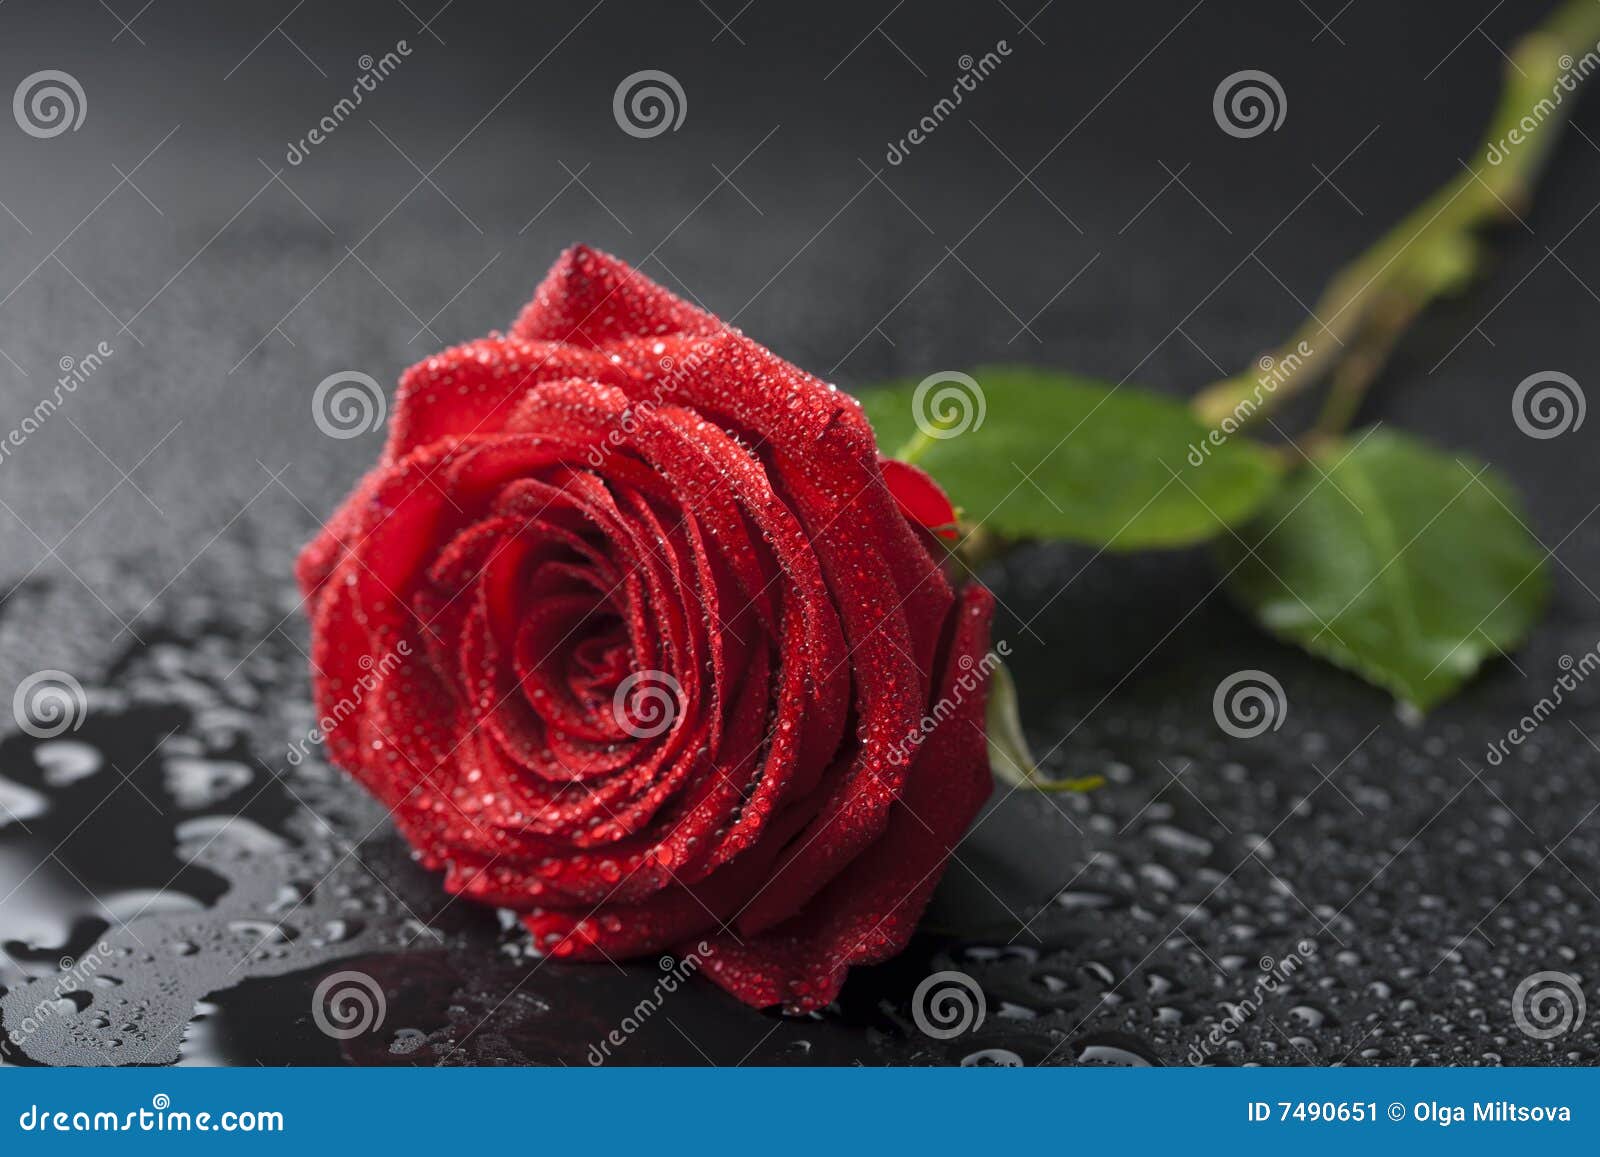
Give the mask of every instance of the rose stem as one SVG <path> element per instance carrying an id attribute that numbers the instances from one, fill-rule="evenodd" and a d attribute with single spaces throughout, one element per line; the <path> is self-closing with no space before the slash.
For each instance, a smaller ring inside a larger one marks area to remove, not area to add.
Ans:
<path id="1" fill-rule="evenodd" d="M 1487 252 L 1477 235 L 1481 229 L 1517 217 L 1531 201 L 1536 182 L 1557 141 L 1581 76 L 1573 74 L 1573 60 L 1593 62 L 1600 38 L 1600 0 L 1567 0 L 1545 21 L 1522 36 L 1510 51 L 1499 103 L 1484 138 L 1460 173 L 1331 279 L 1311 315 L 1271 356 L 1273 365 L 1294 367 L 1273 390 L 1263 389 L 1254 367 L 1207 387 L 1192 400 L 1193 411 L 1213 428 L 1233 417 L 1239 430 L 1325 378 L 1330 378 L 1329 393 L 1311 436 L 1332 437 L 1346 428 L 1400 338 L 1431 301 L 1462 288 L 1483 266 Z M 1505 145 L 1513 129 L 1521 135 L 1520 143 Z M 1503 155 L 1498 165 L 1488 162 L 1492 151 Z M 1531 132 L 1522 122 L 1535 119 Z"/>

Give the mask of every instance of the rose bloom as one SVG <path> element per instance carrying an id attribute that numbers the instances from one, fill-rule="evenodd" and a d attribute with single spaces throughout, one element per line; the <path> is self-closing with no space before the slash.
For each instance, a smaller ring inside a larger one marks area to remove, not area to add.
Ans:
<path id="1" fill-rule="evenodd" d="M 809 1012 L 834 1000 L 850 966 L 883 961 L 904 948 L 953 849 L 990 792 L 981 680 L 993 598 L 976 583 L 953 590 L 936 534 L 955 522 L 949 500 L 916 468 L 881 459 L 860 405 L 606 255 L 580 246 L 563 255 L 509 331 L 442 352 L 402 375 L 383 456 L 297 561 L 311 616 L 315 699 L 331 757 L 383 802 L 425 866 L 443 871 L 446 890 L 520 913 L 540 953 L 572 960 L 619 959 L 710 945 L 699 969 L 746 1003 Z"/>

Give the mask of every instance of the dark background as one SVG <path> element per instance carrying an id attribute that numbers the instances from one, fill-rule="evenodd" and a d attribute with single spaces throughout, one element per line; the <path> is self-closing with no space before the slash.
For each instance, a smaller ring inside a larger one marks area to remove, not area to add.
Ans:
<path id="1" fill-rule="evenodd" d="M 577 239 L 611 250 L 842 388 L 992 361 L 1031 361 L 1182 394 L 1246 365 L 1300 322 L 1329 273 L 1462 167 L 1493 104 L 1506 45 L 1549 6 L 1318 0 L 1120 4 L 700 3 L 235 3 L 10 1 L 0 8 L 0 95 L 44 67 L 72 73 L 88 98 L 82 129 L 43 141 L 0 126 L 0 426 L 11 428 L 53 387 L 61 360 L 109 343 L 107 363 L 0 467 L 0 688 L 44 667 L 69 671 L 91 689 L 92 717 L 65 753 L 16 735 L 0 746 L 0 775 L 35 798 L 0 838 L 0 988 L 47 976 L 129 914 L 117 994 L 63 1016 L 15 1061 L 321 1061 L 574 1062 L 651 986 L 658 970 L 541 966 L 489 915 L 446 903 L 374 812 L 315 761 L 290 769 L 285 746 L 309 724 L 291 555 L 377 453 L 381 435 L 334 441 L 313 424 L 310 393 L 331 372 L 359 369 L 386 384 L 426 353 L 508 323 L 560 250 Z M 1003 601 L 1031 736 L 1055 773 L 1108 773 L 1109 787 L 1085 799 L 1010 798 L 970 837 L 918 944 L 899 962 L 853 977 L 839 1009 L 802 1023 L 747 1011 L 705 984 L 682 992 L 615 1062 L 1177 1062 L 1250 992 L 1260 961 L 1312 943 L 1311 963 L 1211 1059 L 1276 1063 L 1588 1063 L 1597 1056 L 1596 1020 L 1549 1044 L 1517 1032 L 1507 1003 L 1518 979 L 1541 969 L 1586 972 L 1600 947 L 1598 689 L 1585 688 L 1502 768 L 1485 767 L 1483 749 L 1551 688 L 1557 664 L 1600 640 L 1592 430 L 1535 442 L 1511 422 L 1510 393 L 1530 372 L 1561 369 L 1589 385 L 1600 279 L 1600 104 L 1582 103 L 1525 222 L 1505 229 L 1491 273 L 1468 296 L 1431 311 L 1403 346 L 1364 415 L 1497 464 L 1522 490 L 1555 574 L 1554 606 L 1530 643 L 1420 725 L 1401 721 L 1384 695 L 1260 636 L 1215 587 L 1204 551 L 1098 558 L 1070 547 L 1034 547 L 986 575 Z M 351 955 L 389 994 L 384 1029 L 339 1046 L 312 1025 L 311 989 Z M 1249 743 L 1227 739 L 1211 719 L 1211 689 L 1242 666 L 1272 670 L 1292 704 L 1284 729 Z M 906 1013 L 917 982 L 940 967 L 979 978 L 990 1012 L 982 1030 L 947 1043 L 920 1035 Z M 1240 141 L 1218 130 L 1210 101 L 1222 77 L 1249 67 L 1278 77 L 1289 108 L 1280 130 Z M 642 141 L 612 119 L 613 89 L 641 68 L 671 72 L 688 97 L 680 130 Z M 284 159 L 362 70 L 404 38 L 412 54 L 302 165 Z M 999 39 L 1013 54 L 903 165 L 884 153 Z M 239 814 L 258 828 L 240 847 L 239 826 L 188 866 L 198 818 Z"/>

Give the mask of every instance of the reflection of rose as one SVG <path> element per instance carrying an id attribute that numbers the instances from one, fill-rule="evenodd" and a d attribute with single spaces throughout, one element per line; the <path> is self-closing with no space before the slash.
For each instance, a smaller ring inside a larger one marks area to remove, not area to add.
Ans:
<path id="1" fill-rule="evenodd" d="M 540 950 L 575 960 L 643 956 L 708 940 L 704 972 L 747 1003 L 813 1009 L 833 1000 L 850 965 L 884 960 L 904 947 L 952 848 L 988 793 L 982 695 L 952 693 L 986 648 L 992 598 L 979 586 L 952 592 L 928 529 L 955 521 L 944 494 L 912 466 L 881 463 L 860 406 L 605 255 L 578 247 L 556 266 L 508 335 L 459 346 L 411 368 L 400 381 L 385 455 L 298 561 L 312 611 L 318 711 L 341 720 L 327 735 L 331 754 L 384 802 L 427 866 L 445 871 L 446 889 L 521 912 Z M 373 692 L 351 698 L 363 656 L 392 653 L 406 641 L 415 657 L 382 672 Z M 641 673 L 658 689 L 647 726 L 624 710 Z"/>

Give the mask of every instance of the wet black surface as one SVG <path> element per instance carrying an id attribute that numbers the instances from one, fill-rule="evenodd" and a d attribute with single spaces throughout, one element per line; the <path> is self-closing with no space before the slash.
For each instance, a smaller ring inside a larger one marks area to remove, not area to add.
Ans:
<path id="1" fill-rule="evenodd" d="M 708 984 L 688 983 L 602 1058 L 611 1063 L 1410 1063 L 1589 1063 L 1599 1057 L 1590 1026 L 1547 1045 L 1515 1029 L 1508 998 L 1521 977 L 1544 968 L 1582 973 L 1600 948 L 1594 839 L 1580 820 L 1595 800 L 1594 767 L 1576 726 L 1541 730 L 1514 768 L 1459 761 L 1475 737 L 1471 716 L 1499 698 L 1511 711 L 1522 681 L 1492 674 L 1461 707 L 1419 727 L 1399 723 L 1380 698 L 1267 643 L 1221 645 L 1238 627 L 1220 605 L 1196 614 L 1167 662 L 1080 726 L 1037 693 L 1024 696 L 1039 735 L 1068 734 L 1051 767 L 1105 773 L 1111 783 L 1088 798 L 1005 797 L 968 838 L 917 943 L 898 961 L 854 974 L 838 1006 L 807 1020 L 750 1012 Z M 293 600 L 288 592 L 207 574 L 195 593 L 176 593 L 96 687 L 83 728 L 57 740 L 10 736 L 0 750 L 13 822 L 0 831 L 0 852 L 17 887 L 1 907 L 8 993 L 0 1002 L 8 1027 L 37 1019 L 15 1062 L 146 1063 L 585 1064 L 672 965 L 570 966 L 533 959 L 516 924 L 446 898 L 410 860 L 380 811 L 313 756 L 294 767 L 285 754 L 309 723 L 297 619 L 262 637 Z M 1192 694 L 1246 660 L 1270 665 L 1284 680 L 1292 710 L 1282 730 L 1249 742 L 1220 736 L 1205 697 Z M 918 984 L 949 968 L 981 984 L 988 1015 L 981 1026 L 945 1043 L 919 1032 L 911 1011 Z M 312 992 L 326 976 L 349 969 L 371 976 L 385 995 L 381 1025 L 343 1043 L 318 1030 Z M 1213 1049 L 1205 1039 L 1283 968 L 1282 985 Z M 76 964 L 102 960 L 81 989 L 38 1011 Z M 1017 669 L 1025 687 L 1048 687 L 1052 669 L 1025 648 Z M 1000 571 L 995 589 L 1022 612 L 1031 586 Z M 1114 564 L 1124 589 L 1154 573 L 1149 561 Z M 1571 723 L 1593 724 L 1593 699 L 1577 705 Z M 1089 692 L 1068 687 L 1065 701 L 1087 708 Z"/>
<path id="2" fill-rule="evenodd" d="M 1184 391 L 1242 363 L 1297 322 L 1325 273 L 1455 170 L 1488 106 L 1499 55 L 1450 3 L 1406 24 L 1357 4 L 1327 33 L 1298 5 L 1149 5 L 1135 15 L 1051 5 L 1028 36 L 999 4 L 931 24 L 905 10 L 885 26 L 929 80 L 868 29 L 883 13 L 758 5 L 726 35 L 709 15 L 642 16 L 625 4 L 545 6 L 512 27 L 453 6 L 439 21 L 440 46 L 396 5 L 308 6 L 285 30 L 334 79 L 324 80 L 273 27 L 279 6 L 237 4 L 222 25 L 190 5 L 155 5 L 128 37 L 97 6 L 14 3 L 0 8 L 0 79 L 58 66 L 80 77 L 92 103 L 83 131 L 44 142 L 0 132 L 0 258 L 0 391 L 10 427 L 50 387 L 58 360 L 110 340 L 117 352 L 61 413 L 0 464 L 0 687 L 46 667 L 70 671 L 90 692 L 83 727 L 49 741 L 9 732 L 0 744 L 0 1014 L 9 1033 L 34 1022 L 3 1063 L 585 1064 L 675 964 L 572 967 L 532 959 L 516 926 L 441 895 L 371 804 L 316 758 L 289 761 L 311 722 L 291 554 L 378 449 L 379 435 L 338 442 L 316 432 L 308 397 L 326 374 L 355 366 L 386 382 L 426 351 L 504 323 L 561 246 L 579 237 L 616 250 L 841 385 L 1013 357 Z M 1496 462 L 1526 494 L 1535 532 L 1553 550 L 1554 607 L 1529 644 L 1424 722 L 1400 720 L 1384 696 L 1260 636 L 1227 603 L 1203 552 L 1124 557 L 1037 546 L 991 571 L 1034 745 L 1056 774 L 1106 773 L 1109 785 L 1087 798 L 1005 797 L 967 839 L 912 950 L 851 979 L 838 1006 L 806 1021 L 753 1012 L 692 979 L 608 1053 L 606 1063 L 1595 1063 L 1600 1016 L 1549 1042 L 1517 1029 L 1509 999 L 1524 976 L 1558 969 L 1594 987 L 1600 948 L 1600 687 L 1584 686 L 1499 768 L 1483 755 L 1600 636 L 1594 440 L 1589 429 L 1535 443 L 1509 421 L 1510 390 L 1535 369 L 1585 373 L 1598 301 L 1584 283 L 1599 256 L 1600 106 L 1585 105 L 1534 212 L 1503 239 L 1504 261 L 1472 297 L 1437 311 L 1405 347 L 1368 415 Z M 1019 49 L 969 109 L 878 185 L 863 168 L 937 97 L 956 59 L 1008 35 Z M 368 110 L 277 184 L 283 148 L 328 108 L 356 57 L 411 35 L 420 47 Z M 620 76 L 650 66 L 678 74 L 692 100 L 682 132 L 642 143 L 615 129 L 609 99 Z M 1291 93 L 1285 129 L 1252 142 L 1219 137 L 1209 97 L 1221 75 L 1267 66 Z M 1272 671 L 1290 703 L 1283 729 L 1244 742 L 1217 729 L 1210 692 L 1243 667 Z M 911 1015 L 917 985 L 943 969 L 973 976 L 988 1010 L 981 1028 L 939 1041 Z M 318 984 L 342 970 L 370 975 L 384 995 L 382 1024 L 342 1041 L 316 1023 Z M 1027 186 L 973 123 L 1027 168 L 1069 134 Z M 1527 16 L 1501 11 L 1483 27 L 1503 45 Z M 95 203 L 177 124 L 180 129 L 98 210 Z M 717 181 L 779 125 L 738 171 L 738 192 Z M 379 128 L 435 176 L 425 185 Z M 1261 977 L 1289 975 L 1255 1010 Z"/>

